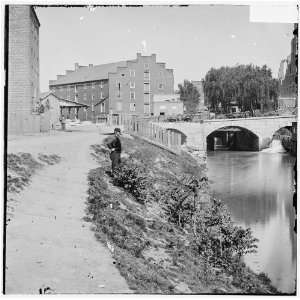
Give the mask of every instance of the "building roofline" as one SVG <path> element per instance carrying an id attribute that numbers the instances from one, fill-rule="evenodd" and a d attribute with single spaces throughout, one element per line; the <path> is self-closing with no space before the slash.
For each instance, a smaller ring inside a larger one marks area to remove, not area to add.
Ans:
<path id="1" fill-rule="evenodd" d="M 36 21 L 37 21 L 39 28 L 41 26 L 38 18 L 33 5 L 31 5 L 31 10 L 34 16 Z"/>
<path id="2" fill-rule="evenodd" d="M 83 84 L 95 82 L 108 80 L 108 78 L 103 78 L 105 79 L 100 79 L 85 81 L 76 82 L 66 83 L 61 83 L 55 84 L 55 83 L 53 84 L 49 82 L 49 86 L 51 87 L 56 86 L 66 86 L 79 84 Z M 53 81 L 57 81 L 55 80 L 50 80 Z M 62 76 L 64 76 L 63 74 Z"/>
<path id="3" fill-rule="evenodd" d="M 89 107 L 89 105 L 73 101 L 65 99 L 58 97 L 57 96 L 58 99 L 63 101 L 75 104 L 79 106 L 85 107 Z"/>
<path id="4" fill-rule="evenodd" d="M 89 107 L 89 105 L 81 103 L 78 102 L 65 99 L 58 96 L 54 93 L 50 91 L 50 92 L 42 97 L 40 97 L 40 100 L 42 100 L 49 96 L 49 95 L 53 95 L 55 97 L 59 100 L 60 100 L 71 103 L 75 104 L 79 106 Z"/>

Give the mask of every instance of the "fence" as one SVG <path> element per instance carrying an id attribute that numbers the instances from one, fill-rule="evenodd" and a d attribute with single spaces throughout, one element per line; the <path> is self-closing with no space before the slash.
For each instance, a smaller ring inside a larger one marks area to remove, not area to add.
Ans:
<path id="1" fill-rule="evenodd" d="M 124 124 L 124 130 L 131 134 L 142 138 L 168 149 L 175 153 L 179 154 L 181 150 L 181 137 L 182 137 L 180 133 L 169 131 L 171 130 L 164 129 L 159 126 L 147 121 L 143 120 L 136 120 L 130 119 L 132 120 L 126 120 Z"/>
<path id="2" fill-rule="evenodd" d="M 123 126 L 124 130 L 132 135 L 137 136 L 148 141 L 167 149 L 177 154 L 181 152 L 182 137 L 181 133 L 176 132 L 161 128 L 159 125 L 153 124 L 151 119 L 145 119 L 139 118 L 135 116 L 125 115 L 119 115 L 117 116 L 110 116 L 107 123 L 111 126 Z"/>

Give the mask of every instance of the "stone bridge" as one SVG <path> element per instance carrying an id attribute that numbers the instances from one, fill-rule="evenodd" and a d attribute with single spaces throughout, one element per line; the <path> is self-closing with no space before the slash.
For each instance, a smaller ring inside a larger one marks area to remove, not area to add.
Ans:
<path id="1" fill-rule="evenodd" d="M 281 128 L 292 126 L 292 122 L 297 120 L 295 116 L 272 116 L 270 117 L 237 118 L 235 119 L 221 119 L 205 120 L 201 123 L 185 122 L 161 122 L 157 123 L 160 127 L 171 129 L 175 129 L 183 133 L 187 138 L 187 145 L 191 146 L 201 151 L 206 151 L 207 147 L 206 142 L 209 135 L 215 131 L 228 127 L 232 128 L 233 127 L 241 129 L 245 129 L 253 133 L 258 138 L 259 150 L 267 147 L 274 133 Z"/>

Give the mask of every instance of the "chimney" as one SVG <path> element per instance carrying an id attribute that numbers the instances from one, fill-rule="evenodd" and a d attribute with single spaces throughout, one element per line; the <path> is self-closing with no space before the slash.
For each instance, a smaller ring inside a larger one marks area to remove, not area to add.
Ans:
<path id="1" fill-rule="evenodd" d="M 89 64 L 89 68 L 93 67 L 93 64 Z"/>
<path id="2" fill-rule="evenodd" d="M 79 63 L 75 63 L 75 71 L 79 69 Z"/>

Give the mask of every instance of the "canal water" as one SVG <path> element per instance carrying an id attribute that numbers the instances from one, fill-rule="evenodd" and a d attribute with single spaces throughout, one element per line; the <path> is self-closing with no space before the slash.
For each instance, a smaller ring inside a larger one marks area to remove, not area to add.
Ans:
<path id="1" fill-rule="evenodd" d="M 296 275 L 296 235 L 293 230 L 295 214 L 292 202 L 294 187 L 293 167 L 295 162 L 295 158 L 285 153 L 240 152 L 224 151 L 208 152 L 207 164 L 208 170 L 208 177 L 211 183 L 212 193 L 226 203 L 235 222 L 244 227 L 250 227 L 255 237 L 259 239 L 257 253 L 245 256 L 245 263 L 256 273 L 265 272 L 271 280 L 273 285 L 283 293 L 293 293 L 295 289 Z"/>

